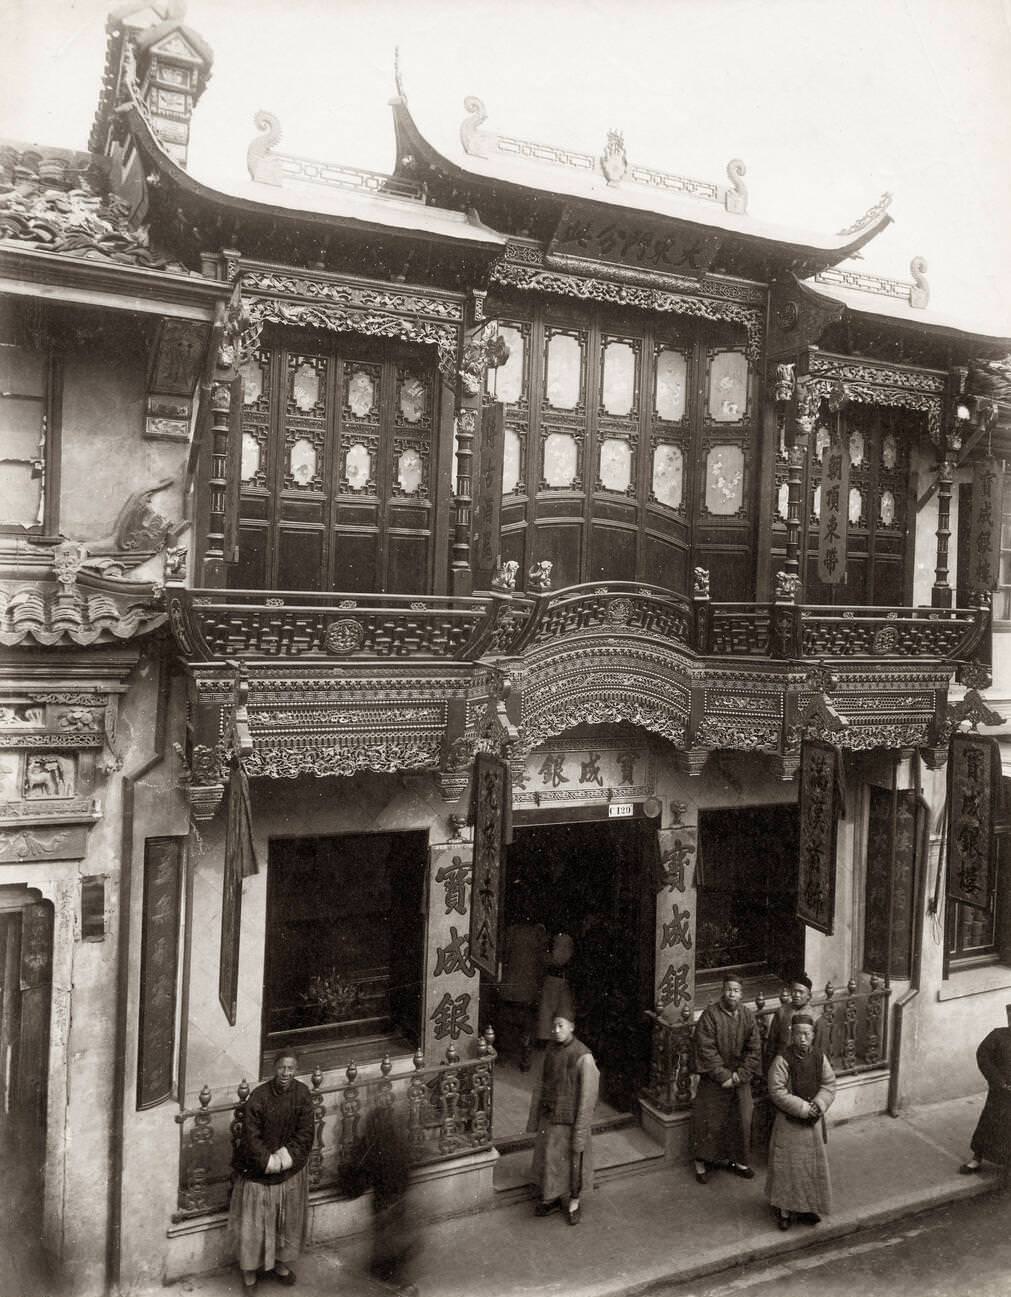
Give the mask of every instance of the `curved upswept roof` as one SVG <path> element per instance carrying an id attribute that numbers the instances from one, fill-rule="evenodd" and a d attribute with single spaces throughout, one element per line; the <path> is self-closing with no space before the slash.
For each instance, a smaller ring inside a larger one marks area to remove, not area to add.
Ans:
<path id="1" fill-rule="evenodd" d="M 288 187 L 249 180 L 235 183 L 230 192 L 218 190 L 193 177 L 168 154 L 148 120 L 142 104 L 132 89 L 128 104 L 120 109 L 139 148 L 160 173 L 185 192 L 215 205 L 252 215 L 260 215 L 276 219 L 290 218 L 305 223 L 328 224 L 334 220 L 366 230 L 419 234 L 482 247 L 491 252 L 504 246 L 507 238 L 479 222 L 474 214 L 445 209 L 375 193 L 357 193 L 316 185 Z"/>
<path id="2" fill-rule="evenodd" d="M 645 216 L 662 217 L 706 228 L 793 262 L 802 273 L 811 274 L 854 255 L 892 221 L 887 209 L 892 197 L 886 193 L 860 218 L 838 234 L 827 234 L 753 219 L 742 207 L 747 205 L 743 163 L 735 159 L 728 164 L 729 185 L 694 180 L 636 167 L 626 161 L 624 173 L 609 181 L 603 169 L 603 159 L 481 131 L 485 108 L 479 99 L 468 97 L 459 138 L 424 133 L 410 109 L 398 74 L 398 95 L 392 99 L 398 158 L 396 175 L 412 175 L 421 160 L 452 180 L 488 182 L 534 196 L 546 195 L 581 200 Z M 681 192 L 664 187 L 667 182 L 684 182 Z M 637 170 L 644 178 L 640 183 L 628 177 Z M 571 164 L 555 161 L 559 157 L 575 159 Z"/>

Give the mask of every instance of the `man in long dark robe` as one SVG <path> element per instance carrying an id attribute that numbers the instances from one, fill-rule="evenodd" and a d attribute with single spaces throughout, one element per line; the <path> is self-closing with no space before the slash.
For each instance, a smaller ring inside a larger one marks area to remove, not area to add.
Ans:
<path id="1" fill-rule="evenodd" d="M 753 1178 L 754 1172 L 750 1165 L 751 1125 L 753 1110 L 751 1082 L 762 1071 L 761 1041 L 754 1015 L 742 1002 L 742 985 L 736 977 L 726 977 L 723 983 L 721 999 L 703 1011 L 695 1027 L 694 1039 L 695 1065 L 699 1078 L 693 1113 L 692 1129 L 695 1174 L 698 1183 L 706 1183 L 711 1169 L 722 1164 L 744 1178 Z"/>
<path id="2" fill-rule="evenodd" d="M 298 1257 L 304 1237 L 308 1190 L 307 1162 L 314 1140 L 314 1120 L 310 1090 L 296 1079 L 297 1059 L 290 1053 L 277 1058 L 273 1078 L 255 1089 L 245 1104 L 242 1132 L 233 1161 L 233 1179 L 229 1221 L 245 1291 L 254 1289 L 259 1271 L 270 1272 L 282 1284 L 289 1286 L 297 1281 L 290 1264 Z"/>
<path id="3" fill-rule="evenodd" d="M 566 1201 L 568 1224 L 579 1224 L 581 1191 L 592 1187 L 593 1174 L 591 1128 L 599 1085 L 599 1074 L 591 1052 L 574 1035 L 574 1024 L 570 1018 L 556 1014 L 552 1025 L 553 1039 L 547 1046 L 541 1078 L 533 1097 L 528 1130 L 537 1130 L 532 1172 L 540 1188 L 540 1200 L 535 1209 L 535 1215 L 544 1216 L 561 1207 L 563 1197 Z"/>
<path id="4" fill-rule="evenodd" d="M 979 1171 L 984 1160 L 988 1160 L 1008 1168 L 1011 1161 L 1011 1004 L 1006 1008 L 1008 1026 L 992 1030 L 979 1045 L 976 1055 L 977 1064 L 988 1084 L 988 1092 L 984 1107 L 971 1140 L 971 1158 L 959 1168 L 962 1174 L 971 1174 Z"/>

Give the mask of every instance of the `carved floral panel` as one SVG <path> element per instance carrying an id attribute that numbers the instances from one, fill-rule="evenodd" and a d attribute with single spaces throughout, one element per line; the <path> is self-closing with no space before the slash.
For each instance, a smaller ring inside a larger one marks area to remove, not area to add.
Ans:
<path id="1" fill-rule="evenodd" d="M 892 470 L 896 468 L 898 461 L 898 448 L 896 439 L 893 434 L 889 433 L 883 437 L 881 453 L 883 467 L 888 470 Z"/>
<path id="2" fill-rule="evenodd" d="M 687 361 L 684 353 L 661 347 L 656 358 L 655 399 L 654 403 L 656 416 L 666 421 L 679 421 L 684 418 L 686 395 Z"/>
<path id="3" fill-rule="evenodd" d="M 683 501 L 683 452 L 679 446 L 671 444 L 659 444 L 654 448 L 652 472 L 652 494 L 657 501 L 673 509 L 680 509 Z"/>
<path id="4" fill-rule="evenodd" d="M 713 421 L 723 423 L 739 422 L 745 418 L 747 412 L 748 382 L 748 360 L 742 351 L 720 351 L 711 354 L 709 375 L 708 412 Z"/>
<path id="5" fill-rule="evenodd" d="M 292 484 L 305 488 L 311 487 L 317 477 L 317 451 L 311 440 L 299 437 L 291 445 L 289 451 L 288 475 Z"/>
<path id="6" fill-rule="evenodd" d="M 855 429 L 850 433 L 849 444 L 850 461 L 852 466 L 857 467 L 861 466 L 864 461 L 865 449 L 865 441 L 863 433 L 859 429 Z"/>
<path id="7" fill-rule="evenodd" d="M 308 414 L 320 417 L 324 414 L 325 395 L 324 390 L 326 361 L 321 358 L 311 357 L 290 357 L 289 364 L 291 369 L 290 380 L 290 400 L 294 410 L 301 414 Z"/>
<path id="8" fill-rule="evenodd" d="M 400 454 L 397 463 L 397 478 L 401 491 L 406 495 L 413 495 L 418 493 L 423 481 L 423 465 L 421 456 L 416 448 L 409 447 Z"/>
<path id="9" fill-rule="evenodd" d="M 733 515 L 741 509 L 743 497 L 744 455 L 741 447 L 730 444 L 713 446 L 708 453 L 706 465 L 705 508 L 708 513 L 719 516 Z"/>
<path id="10" fill-rule="evenodd" d="M 240 475 L 243 483 L 253 483 L 262 468 L 263 446 L 260 440 L 252 433 L 245 430 L 242 435 L 241 460 Z"/>
<path id="11" fill-rule="evenodd" d="M 347 384 L 347 406 L 352 416 L 358 419 L 366 419 L 376 414 L 376 380 L 368 370 L 357 368 L 352 373 Z"/>
<path id="12" fill-rule="evenodd" d="M 354 492 L 364 492 L 374 485 L 372 481 L 373 468 L 371 455 L 368 447 L 361 442 L 355 442 L 349 447 L 345 459 L 344 475 L 347 486 Z"/>
<path id="13" fill-rule="evenodd" d="M 599 452 L 599 469 L 598 474 L 601 485 L 607 490 L 626 493 L 632 484 L 632 449 L 628 441 L 622 438 L 607 438 L 601 442 Z"/>
<path id="14" fill-rule="evenodd" d="M 548 331 L 545 395 L 547 403 L 556 409 L 573 410 L 580 404 L 582 393 L 582 362 L 583 350 L 579 338 L 571 334 Z"/>
<path id="15" fill-rule="evenodd" d="M 575 437 L 569 433 L 551 432 L 543 440 L 543 478 L 547 488 L 562 489 L 571 487 L 578 475 L 578 450 Z"/>
<path id="16" fill-rule="evenodd" d="M 849 493 L 848 512 L 848 516 L 850 524 L 855 525 L 859 523 L 863 516 L 863 496 L 861 491 L 856 487 L 851 487 Z"/>
<path id="17" fill-rule="evenodd" d="M 404 422 L 413 425 L 420 423 L 426 416 L 428 409 L 428 395 L 426 384 L 418 375 L 407 373 L 401 376 L 399 387 L 399 407 L 401 416 Z"/>
<path id="18" fill-rule="evenodd" d="M 882 525 L 889 527 L 894 526 L 896 515 L 895 497 L 890 490 L 884 490 L 881 494 L 879 509 L 879 515 Z"/>
<path id="19" fill-rule="evenodd" d="M 509 348 L 509 356 L 504 364 L 491 371 L 491 385 L 493 394 L 497 400 L 510 404 L 518 403 L 524 394 L 525 352 L 526 340 L 522 331 L 518 328 L 506 325 L 500 325 L 499 334 Z"/>
<path id="20" fill-rule="evenodd" d="M 258 406 L 263 396 L 266 384 L 265 369 L 269 359 L 262 354 L 249 357 L 240 368 L 239 372 L 243 385 L 243 405 L 248 406 Z"/>
<path id="21" fill-rule="evenodd" d="M 521 439 L 519 433 L 513 428 L 506 426 L 504 433 L 502 488 L 503 494 L 511 494 L 517 491 L 521 477 Z"/>
<path id="22" fill-rule="evenodd" d="M 618 340 L 607 340 L 603 348 L 602 365 L 601 406 L 609 415 L 620 417 L 628 415 L 636 404 L 637 357 L 635 348 L 629 343 Z"/>

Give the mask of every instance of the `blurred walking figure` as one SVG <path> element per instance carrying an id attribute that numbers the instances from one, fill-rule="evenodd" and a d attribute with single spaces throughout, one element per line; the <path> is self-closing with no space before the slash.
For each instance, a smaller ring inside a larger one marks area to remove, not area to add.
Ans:
<path id="1" fill-rule="evenodd" d="M 556 1016 L 562 1016 L 574 1024 L 575 1018 L 574 1002 L 568 976 L 568 967 L 574 955 L 574 941 L 568 933 L 560 932 L 553 937 L 546 960 L 538 1005 L 536 1037 L 539 1044 L 555 1039 L 553 1025 Z"/>
<path id="2" fill-rule="evenodd" d="M 824 1115 L 836 1096 L 836 1080 L 828 1059 L 814 1044 L 815 1026 L 811 1014 L 796 1013 L 791 1024 L 791 1043 L 776 1056 L 769 1070 L 768 1087 L 769 1096 L 777 1111 L 769 1150 L 766 1195 L 776 1213 L 779 1229 L 788 1229 L 795 1215 L 815 1224 L 831 1211 L 831 1186 L 825 1145 L 827 1141 Z"/>
<path id="3" fill-rule="evenodd" d="M 358 1193 L 371 1188 L 373 1196 L 373 1242 L 370 1272 L 379 1281 L 390 1285 L 405 1297 L 418 1291 L 411 1281 L 410 1272 L 418 1253 L 417 1232 L 411 1217 L 407 1194 L 410 1177 L 410 1149 L 404 1124 L 391 1105 L 371 1109 L 366 1121 L 361 1154 L 356 1170 Z"/>
<path id="4" fill-rule="evenodd" d="M 552 1026 L 553 1041 L 548 1044 L 539 1085 L 534 1094 L 528 1130 L 537 1132 L 532 1171 L 540 1188 L 540 1201 L 535 1209 L 535 1215 L 545 1216 L 562 1207 L 562 1199 L 566 1200 L 568 1224 L 579 1224 L 582 1191 L 593 1187 L 591 1126 L 599 1088 L 599 1074 L 591 1052 L 574 1036 L 574 1024 L 571 1018 L 556 1013 Z"/>
<path id="5" fill-rule="evenodd" d="M 525 896 L 520 908 L 523 916 L 519 921 L 510 924 L 506 930 L 503 977 L 498 990 L 504 1048 L 518 1056 L 520 1070 L 527 1071 L 530 1066 L 538 999 L 541 990 L 546 954 L 547 934 L 544 925 L 533 920 L 528 900 Z"/>
<path id="6" fill-rule="evenodd" d="M 992 1030 L 979 1045 L 976 1055 L 977 1064 L 988 1085 L 987 1099 L 971 1140 L 971 1158 L 959 1168 L 962 1174 L 971 1174 L 979 1171 L 985 1159 L 1004 1166 L 1006 1176 L 1011 1168 L 1011 1004 L 1006 1009 L 1008 1026 Z"/>

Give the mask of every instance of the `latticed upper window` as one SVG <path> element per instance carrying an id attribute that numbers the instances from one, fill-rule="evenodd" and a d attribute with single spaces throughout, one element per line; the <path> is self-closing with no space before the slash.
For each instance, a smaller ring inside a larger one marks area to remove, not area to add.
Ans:
<path id="1" fill-rule="evenodd" d="M 49 409 L 50 377 L 50 358 L 46 352 L 23 344 L 14 338 L 0 335 L 0 530 L 41 533 L 55 521 L 50 517 L 54 496 L 54 462 Z"/>
<path id="2" fill-rule="evenodd" d="M 1001 521 L 1000 554 L 998 584 L 993 603 L 993 616 L 995 620 L 1011 621 L 1011 476 L 1008 472 L 1008 464 L 1005 460 L 1003 464 L 1004 473 L 1002 499 Z"/>

